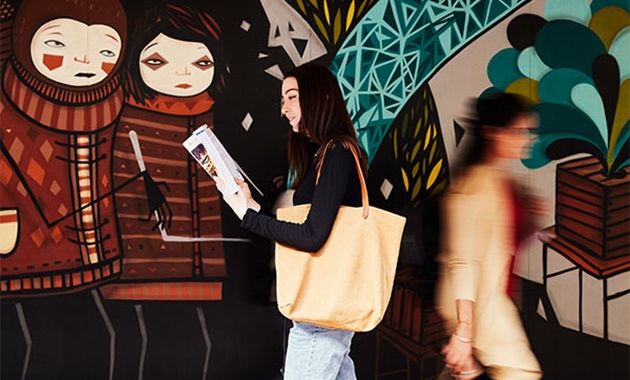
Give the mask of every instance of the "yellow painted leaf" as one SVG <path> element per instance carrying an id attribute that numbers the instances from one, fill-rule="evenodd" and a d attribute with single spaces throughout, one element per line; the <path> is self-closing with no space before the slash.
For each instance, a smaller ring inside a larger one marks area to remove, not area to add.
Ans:
<path id="1" fill-rule="evenodd" d="M 337 11 L 334 21 L 333 32 L 334 37 L 333 38 L 333 43 L 336 43 L 340 36 L 342 31 L 341 30 L 342 26 L 341 25 L 341 11 Z"/>
<path id="2" fill-rule="evenodd" d="M 425 134 L 424 149 L 426 150 L 428 145 L 431 140 L 431 131 L 428 127 Z"/>
<path id="3" fill-rule="evenodd" d="M 306 13 L 305 5 L 304 4 L 302 0 L 297 0 L 298 7 L 299 7 L 302 12 L 302 13 Z"/>
<path id="4" fill-rule="evenodd" d="M 327 32 L 325 27 L 320 18 L 316 15 L 314 15 L 314 20 L 316 24 L 326 41 L 330 42 L 330 39 Z"/>
<path id="5" fill-rule="evenodd" d="M 413 178 L 417 177 L 419 169 L 419 167 L 420 163 L 418 162 L 417 161 L 412 170 L 412 178 Z"/>
<path id="6" fill-rule="evenodd" d="M 367 4 L 367 1 L 363 1 L 359 7 L 359 9 L 357 13 L 359 15 L 361 15 L 363 13 L 364 9 Z"/>
<path id="7" fill-rule="evenodd" d="M 423 118 L 419 119 L 416 125 L 416 129 L 415 127 L 413 138 L 415 139 L 418 135 L 421 130 L 422 126 L 422 122 Z"/>
<path id="8" fill-rule="evenodd" d="M 630 25 L 630 15 L 622 8 L 614 6 L 607 6 L 609 7 L 604 7 L 591 16 L 588 27 L 598 35 L 608 51 L 614 39 L 622 29 Z"/>
<path id="9" fill-rule="evenodd" d="M 406 191 L 410 190 L 409 189 L 409 180 L 407 175 L 404 169 L 401 168 L 401 172 L 404 186 L 405 186 Z"/>
<path id="10" fill-rule="evenodd" d="M 324 14 L 328 25 L 332 24 L 331 23 L 330 20 L 330 16 L 328 7 L 328 3 L 326 0 L 324 1 L 323 2 Z"/>
<path id="11" fill-rule="evenodd" d="M 435 159 L 436 149 L 434 149 L 434 147 L 437 143 L 437 141 L 436 140 L 432 140 L 429 147 L 429 152 L 427 158 L 429 162 L 433 162 Z"/>
<path id="12" fill-rule="evenodd" d="M 436 180 L 441 172 L 443 159 L 440 159 L 436 165 L 433 168 L 427 180 L 427 189 L 429 189 L 433 184 Z"/>
<path id="13" fill-rule="evenodd" d="M 354 16 L 355 5 L 355 1 L 353 0 L 352 0 L 350 5 L 348 9 L 348 13 L 346 17 L 346 21 L 345 30 L 349 30 L 351 24 L 352 24 Z"/>
<path id="14" fill-rule="evenodd" d="M 510 93 L 522 96 L 531 100 L 535 104 L 539 104 L 541 101 L 538 95 L 538 81 L 533 80 L 529 78 L 521 78 L 509 84 L 505 90 L 506 93 Z"/>
<path id="15" fill-rule="evenodd" d="M 414 186 L 413 191 L 412 189 L 411 199 L 415 199 L 418 195 L 420 192 L 422 188 L 422 179 L 420 176 Z"/>
<path id="16" fill-rule="evenodd" d="M 420 150 L 421 145 L 421 141 L 419 139 L 415 144 L 411 154 L 411 160 L 409 161 L 414 161 L 417 155 L 419 150 Z"/>
<path id="17" fill-rule="evenodd" d="M 623 127 L 627 123 L 630 118 L 630 107 L 627 106 L 630 104 L 630 79 L 626 79 L 621 85 L 619 89 L 617 107 L 615 112 L 608 151 L 608 164 L 610 169 L 614 161 L 613 155 L 620 134 Z"/>

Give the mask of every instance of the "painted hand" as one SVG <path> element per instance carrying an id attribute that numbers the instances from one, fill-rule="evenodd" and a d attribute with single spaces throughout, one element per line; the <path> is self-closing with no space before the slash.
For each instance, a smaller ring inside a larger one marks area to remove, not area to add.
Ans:
<path id="1" fill-rule="evenodd" d="M 162 192 L 159 186 L 164 186 L 169 193 L 171 191 L 166 182 L 155 182 L 146 170 L 142 173 L 147 199 L 149 212 L 147 218 L 138 218 L 142 221 L 151 221 L 152 215 L 156 215 L 156 223 L 152 228 L 154 231 L 157 227 L 164 228 L 165 226 L 170 227 L 172 218 L 172 212 L 163 193 Z"/>

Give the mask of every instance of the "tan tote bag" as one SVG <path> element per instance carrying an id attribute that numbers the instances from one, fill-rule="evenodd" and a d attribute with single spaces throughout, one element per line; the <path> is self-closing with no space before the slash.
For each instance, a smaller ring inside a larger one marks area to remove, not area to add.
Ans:
<path id="1" fill-rule="evenodd" d="M 362 189 L 362 207 L 341 206 L 329 237 L 323 247 L 316 253 L 305 252 L 276 243 L 277 301 L 280 312 L 289 319 L 330 328 L 354 331 L 369 331 L 376 327 L 383 317 L 390 299 L 405 221 L 404 217 L 370 206 L 365 182 L 356 150 L 352 147 Z M 303 223 L 309 213 L 310 204 L 278 209 L 277 216 L 279 220 Z"/>

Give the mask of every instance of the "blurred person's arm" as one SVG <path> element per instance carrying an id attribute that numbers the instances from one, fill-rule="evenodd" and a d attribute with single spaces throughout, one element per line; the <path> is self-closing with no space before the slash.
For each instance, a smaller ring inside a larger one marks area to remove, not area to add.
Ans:
<path id="1" fill-rule="evenodd" d="M 473 355 L 473 342 L 475 337 L 474 314 L 475 303 L 479 286 L 480 260 L 483 255 L 479 250 L 484 250 L 484 224 L 479 220 L 483 214 L 484 203 L 473 193 L 463 192 L 453 192 L 448 199 L 446 212 L 448 235 L 448 257 L 446 262 L 448 273 L 453 291 L 457 317 L 457 325 L 448 343 L 442 351 L 447 366 L 452 369 L 454 375 L 461 372 L 481 370 Z"/>

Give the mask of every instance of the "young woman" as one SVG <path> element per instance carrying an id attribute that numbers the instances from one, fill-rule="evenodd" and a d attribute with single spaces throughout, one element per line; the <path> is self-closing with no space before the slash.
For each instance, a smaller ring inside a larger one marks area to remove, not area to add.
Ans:
<path id="1" fill-rule="evenodd" d="M 311 204 L 311 210 L 305 222 L 301 224 L 283 222 L 261 213 L 259 204 L 253 200 L 247 184 L 240 182 L 241 190 L 233 195 L 224 195 L 225 200 L 242 220 L 242 227 L 283 244 L 291 246 L 303 251 L 317 252 L 327 240 L 339 209 L 341 205 L 357 206 L 361 205 L 361 188 L 355 163 L 349 145 L 353 145 L 361 155 L 361 160 L 365 170 L 365 156 L 358 144 L 356 135 L 335 77 L 327 68 L 310 62 L 288 72 L 282 84 L 282 112 L 291 125 L 292 131 L 289 140 L 289 165 L 293 181 L 292 187 L 295 191 L 293 197 L 293 204 Z M 356 379 L 353 361 L 349 355 L 353 332 L 328 328 L 294 321 L 290 334 L 284 374 L 286 380 L 312 380 Z M 318 165 L 322 165 L 320 177 L 316 179 Z M 327 146 L 325 160 L 320 160 Z"/>
<path id="2" fill-rule="evenodd" d="M 442 351 L 446 365 L 457 379 L 479 378 L 484 370 L 493 379 L 541 379 L 541 370 L 531 350 L 516 307 L 508 294 L 508 285 L 513 257 L 522 231 L 525 206 L 506 172 L 506 161 L 520 158 L 529 139 L 528 132 L 536 120 L 527 112 L 523 102 L 514 95 L 500 94 L 481 99 L 476 104 L 477 115 L 470 128 L 475 140 L 465 165 L 451 190 L 445 196 L 444 248 L 440 258 L 442 271 L 438 285 L 437 299 L 444 317 L 456 327 L 448 343 Z"/>

